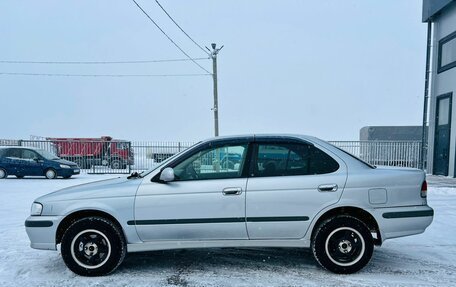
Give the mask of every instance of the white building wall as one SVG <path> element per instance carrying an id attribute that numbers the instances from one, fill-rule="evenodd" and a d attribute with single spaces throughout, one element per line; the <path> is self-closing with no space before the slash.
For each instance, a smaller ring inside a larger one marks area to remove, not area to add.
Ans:
<path id="1" fill-rule="evenodd" d="M 449 171 L 449 176 L 456 177 L 455 165 L 456 153 L 456 67 L 437 74 L 438 66 L 438 45 L 440 40 L 446 36 L 456 31 L 456 3 L 454 2 L 447 6 L 441 14 L 434 19 L 432 62 L 432 68 L 430 98 L 429 122 L 428 163 L 428 173 L 432 173 L 433 161 L 435 128 L 436 106 L 436 97 L 451 92 L 453 93 L 452 104 L 451 129 L 450 136 Z"/>

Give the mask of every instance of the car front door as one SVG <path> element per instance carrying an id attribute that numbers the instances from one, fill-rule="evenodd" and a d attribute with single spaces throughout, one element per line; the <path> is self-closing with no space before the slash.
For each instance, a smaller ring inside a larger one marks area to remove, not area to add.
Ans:
<path id="1" fill-rule="evenodd" d="M 43 167 L 43 161 L 38 153 L 32 150 L 26 149 L 22 149 L 21 164 L 19 170 L 20 175 L 27 176 L 39 176 L 44 174 Z"/>
<path id="2" fill-rule="evenodd" d="M 128 224 L 135 224 L 138 234 L 143 241 L 166 240 L 203 240 L 226 239 L 248 239 L 245 221 L 245 197 L 247 166 L 246 161 L 249 143 L 246 141 L 242 142 L 212 144 L 200 148 L 176 162 L 171 163 L 175 174 L 175 180 L 167 183 L 157 182 L 157 178 L 150 180 L 145 179 L 138 189 L 135 204 L 135 220 Z M 235 153 L 241 156 L 241 162 L 234 164 L 222 164 L 221 156 L 230 153 Z"/>
<path id="3" fill-rule="evenodd" d="M 347 171 L 344 163 L 334 156 L 328 156 L 329 151 L 325 152 L 309 143 L 299 142 L 294 143 L 270 140 L 257 142 L 254 146 L 251 172 L 248 182 L 246 196 L 246 217 L 249 239 L 296 239 L 304 237 L 312 219 L 323 208 L 337 202 L 341 196 L 347 177 Z"/>

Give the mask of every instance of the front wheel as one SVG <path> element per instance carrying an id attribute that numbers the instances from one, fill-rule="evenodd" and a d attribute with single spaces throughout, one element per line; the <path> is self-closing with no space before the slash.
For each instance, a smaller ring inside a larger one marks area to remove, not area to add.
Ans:
<path id="1" fill-rule="evenodd" d="M 372 256 L 374 243 L 372 236 L 367 226 L 361 221 L 355 217 L 343 215 L 333 217 L 323 222 L 317 229 L 312 241 L 312 251 L 317 262 L 324 268 L 334 273 L 345 274 L 355 273 L 364 267 L 368 263 Z"/>
<path id="2" fill-rule="evenodd" d="M 46 170 L 45 175 L 47 179 L 53 179 L 57 178 L 57 174 L 55 170 L 51 169 L 47 169 L 49 170 Z"/>
<path id="3" fill-rule="evenodd" d="M 86 217 L 78 220 L 71 225 L 65 232 L 62 238 L 61 247 L 61 251 L 62 257 L 67 267 L 75 273 L 84 276 L 99 276 L 106 275 L 114 271 L 122 262 L 126 253 L 126 245 L 125 240 L 120 228 L 112 222 L 106 219 L 99 217 Z"/>

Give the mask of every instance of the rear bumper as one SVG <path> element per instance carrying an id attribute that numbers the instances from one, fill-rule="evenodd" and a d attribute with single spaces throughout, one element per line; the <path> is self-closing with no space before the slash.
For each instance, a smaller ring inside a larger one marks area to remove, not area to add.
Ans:
<path id="1" fill-rule="evenodd" d="M 56 250 L 56 231 L 59 224 L 62 219 L 62 216 L 29 216 L 25 222 L 25 228 L 28 236 L 31 242 L 31 247 L 35 249 Z"/>
<path id="2" fill-rule="evenodd" d="M 409 206 L 405 207 L 379 208 L 374 210 L 374 214 L 380 229 L 382 240 L 406 236 L 423 233 L 428 226 L 432 223 L 433 219 L 434 211 L 431 207 L 425 205 L 423 206 Z"/>

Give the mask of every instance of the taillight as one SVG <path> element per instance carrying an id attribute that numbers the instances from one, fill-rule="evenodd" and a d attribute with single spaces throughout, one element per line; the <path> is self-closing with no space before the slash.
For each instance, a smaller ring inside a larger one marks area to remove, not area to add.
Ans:
<path id="1" fill-rule="evenodd" d="M 427 196 L 427 182 L 425 181 L 424 180 L 421 187 L 421 191 L 420 194 L 422 198 L 426 198 Z"/>

